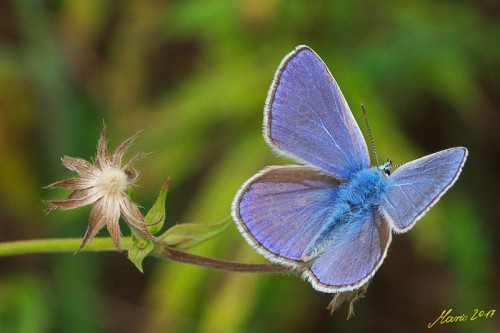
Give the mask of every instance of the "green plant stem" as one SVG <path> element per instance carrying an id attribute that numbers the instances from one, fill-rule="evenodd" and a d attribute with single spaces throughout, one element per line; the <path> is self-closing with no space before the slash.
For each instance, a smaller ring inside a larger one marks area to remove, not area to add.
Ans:
<path id="1" fill-rule="evenodd" d="M 164 247 L 165 248 L 156 247 L 152 255 L 160 259 L 169 260 L 222 270 L 237 272 L 270 273 L 282 273 L 291 272 L 292 269 L 281 265 L 273 264 L 247 264 L 232 262 L 210 258 L 179 251 L 172 248 Z M 31 254 L 50 253 L 64 253 L 71 252 L 75 253 L 79 247 L 81 242 L 81 238 L 65 238 L 63 239 L 45 239 L 16 241 L 0 243 L 0 257 Z M 91 243 L 87 244 L 80 252 L 91 252 L 114 251 L 116 250 L 110 238 L 94 238 Z M 120 241 L 122 249 L 128 250 L 132 244 L 131 237 L 122 237 Z"/>
<path id="2" fill-rule="evenodd" d="M 55 253 L 76 252 L 80 246 L 82 239 L 80 238 L 64 238 L 62 239 L 48 239 L 26 240 L 0 243 L 0 256 L 7 256 L 31 254 L 44 253 Z M 95 238 L 80 251 L 85 252 L 112 251 L 115 249 L 110 238 Z M 122 248 L 129 248 L 131 244 L 131 239 L 127 237 L 121 239 Z"/>

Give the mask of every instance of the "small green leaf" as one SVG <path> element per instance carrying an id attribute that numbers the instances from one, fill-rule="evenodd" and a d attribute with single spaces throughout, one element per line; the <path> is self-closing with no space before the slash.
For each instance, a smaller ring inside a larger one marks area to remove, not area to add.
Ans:
<path id="1" fill-rule="evenodd" d="M 134 203 L 136 198 L 135 196 L 135 192 L 132 186 L 129 186 L 127 189 L 127 193 L 130 198 Z"/>
<path id="2" fill-rule="evenodd" d="M 137 232 L 132 231 L 132 244 L 128 252 L 128 257 L 135 265 L 140 272 L 143 272 L 142 262 L 147 255 L 153 250 L 154 246 L 153 242 L 141 234 Z"/>
<path id="3" fill-rule="evenodd" d="M 163 226 L 165 219 L 165 203 L 171 179 L 169 177 L 166 183 L 161 188 L 158 198 L 145 217 L 145 221 L 149 231 L 153 235 L 159 232 Z M 132 228 L 132 244 L 128 252 L 128 257 L 135 265 L 139 271 L 143 272 L 142 263 L 144 259 L 154 248 L 153 242 L 140 233 L 136 232 Z M 129 195 L 132 193 L 129 189 Z M 133 196 L 133 189 L 132 194 Z"/>
<path id="4" fill-rule="evenodd" d="M 158 196 L 157 200 L 148 212 L 145 217 L 145 221 L 147 226 L 150 233 L 154 235 L 158 233 L 162 229 L 165 219 L 166 215 L 165 210 L 165 203 L 171 180 L 170 176 L 166 183 L 162 187 Z"/>
<path id="5" fill-rule="evenodd" d="M 185 223 L 176 225 L 172 227 L 158 238 L 167 245 L 176 248 L 185 250 L 208 240 L 222 233 L 230 224 L 230 217 L 220 222 L 210 223 Z"/>

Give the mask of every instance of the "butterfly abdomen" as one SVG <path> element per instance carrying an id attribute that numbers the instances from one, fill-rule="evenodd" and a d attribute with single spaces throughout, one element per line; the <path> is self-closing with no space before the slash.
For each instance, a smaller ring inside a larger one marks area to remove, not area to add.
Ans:
<path id="1" fill-rule="evenodd" d="M 324 248 L 335 242 L 333 235 L 342 235 L 343 232 L 339 232 L 339 228 L 348 231 L 358 230 L 348 225 L 363 222 L 361 217 L 366 215 L 366 212 L 371 210 L 379 205 L 386 190 L 388 185 L 386 176 L 377 168 L 368 168 L 360 171 L 353 176 L 351 181 L 342 184 L 339 189 L 338 196 L 336 201 L 331 209 L 331 214 L 320 230 L 305 249 L 301 257 L 302 261 L 308 261 L 316 257 L 321 254 Z"/>

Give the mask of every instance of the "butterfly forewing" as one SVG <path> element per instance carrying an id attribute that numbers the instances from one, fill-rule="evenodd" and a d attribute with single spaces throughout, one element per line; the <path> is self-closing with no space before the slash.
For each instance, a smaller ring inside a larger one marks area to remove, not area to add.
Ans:
<path id="1" fill-rule="evenodd" d="M 387 216 L 395 231 L 400 232 L 404 232 L 412 228 L 415 223 L 425 214 L 454 183 L 457 179 L 465 162 L 468 153 L 466 148 L 458 147 L 441 151 L 421 158 L 405 164 L 396 170 L 389 178 L 389 186 L 381 207 L 383 211 Z"/>
<path id="2" fill-rule="evenodd" d="M 353 173 L 369 166 L 369 157 L 367 147 L 361 132 L 337 84 L 324 63 L 311 49 L 305 46 L 299 46 L 284 59 L 277 71 L 266 102 L 264 125 L 264 135 L 269 144 L 280 152 L 284 154 L 312 164 L 330 173 L 338 179 L 348 179 Z"/>
<path id="3" fill-rule="evenodd" d="M 318 169 L 306 166 L 284 166 L 267 168 L 248 180 L 242 187 L 233 201 L 233 217 L 237 223 L 239 229 L 251 245 L 256 247 L 261 253 L 270 259 L 295 266 L 301 266 L 300 258 L 304 250 L 311 240 L 318 232 L 324 222 L 328 217 L 337 198 L 337 190 L 339 182 L 333 178 L 321 173 Z"/>

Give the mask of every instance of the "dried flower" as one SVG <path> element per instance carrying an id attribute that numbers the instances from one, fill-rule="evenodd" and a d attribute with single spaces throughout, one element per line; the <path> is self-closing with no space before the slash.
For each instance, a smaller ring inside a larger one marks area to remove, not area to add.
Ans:
<path id="1" fill-rule="evenodd" d="M 136 205 L 127 194 L 128 186 L 134 184 L 140 174 L 130 164 L 146 155 L 142 153 L 138 153 L 125 165 L 121 167 L 123 155 L 138 136 L 139 132 L 123 142 L 112 155 L 108 152 L 106 138 L 106 126 L 104 124 L 97 147 L 97 156 L 94 164 L 83 159 L 64 156 L 61 161 L 65 167 L 78 173 L 81 178 L 73 178 L 49 184 L 46 188 L 68 188 L 73 190 L 66 199 L 45 201 L 50 207 L 45 211 L 49 212 L 56 209 L 67 210 L 92 205 L 88 228 L 81 244 L 79 250 L 90 240 L 106 225 L 116 249 L 121 252 L 119 241 L 121 235 L 119 221 L 121 214 L 129 226 L 154 242 L 160 243 L 148 230 L 143 216 Z"/>

